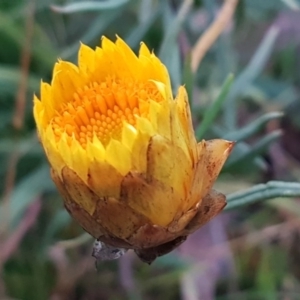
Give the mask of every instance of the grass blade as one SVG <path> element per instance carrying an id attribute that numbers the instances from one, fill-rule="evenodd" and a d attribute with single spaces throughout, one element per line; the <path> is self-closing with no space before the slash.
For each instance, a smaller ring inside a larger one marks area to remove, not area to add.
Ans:
<path id="1" fill-rule="evenodd" d="M 201 140 L 206 132 L 212 124 L 217 115 L 221 109 L 224 102 L 227 97 L 228 94 L 230 89 L 233 82 L 234 77 L 231 73 L 225 81 L 221 89 L 221 91 L 219 95 L 216 100 L 207 110 L 204 115 L 203 119 L 201 123 L 196 129 L 196 136 L 198 140 Z"/>
<path id="2" fill-rule="evenodd" d="M 101 1 L 103 2 L 95 1 L 85 1 L 68 4 L 64 6 L 50 5 L 51 9 L 56 12 L 64 14 L 70 14 L 80 12 L 87 12 L 99 10 L 115 9 L 122 5 L 126 4 L 130 0 L 108 0 L 106 1 Z"/>
<path id="3" fill-rule="evenodd" d="M 300 183 L 294 182 L 271 181 L 265 184 L 259 184 L 247 189 L 240 192 L 236 192 L 231 194 L 227 196 L 227 203 L 226 210 L 237 208 L 241 206 L 248 205 L 254 203 L 279 197 L 300 197 Z"/>

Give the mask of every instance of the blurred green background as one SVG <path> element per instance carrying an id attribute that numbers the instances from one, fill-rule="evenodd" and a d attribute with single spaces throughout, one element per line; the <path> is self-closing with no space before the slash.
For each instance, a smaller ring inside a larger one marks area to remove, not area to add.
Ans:
<path id="1" fill-rule="evenodd" d="M 0 0 L 0 185 L 1 192 L 0 209 L 0 299 L 44 300 L 75 299 L 173 299 L 196 300 L 300 299 L 300 203 L 297 197 L 283 198 L 279 196 L 299 195 L 292 191 L 300 177 L 300 103 L 299 98 L 300 68 L 300 0 L 240 0 L 234 17 L 221 36 L 207 54 L 193 76 L 190 66 L 190 54 L 196 42 L 216 17 L 224 1 L 210 0 L 195 1 L 139 0 L 76 1 L 68 0 Z M 223 137 L 238 142 L 216 185 L 219 191 L 227 194 L 248 189 L 246 194 L 231 194 L 228 200 L 238 198 L 237 208 L 226 211 L 190 237 L 178 250 L 158 259 L 151 266 L 141 263 L 133 253 L 128 253 L 118 261 L 102 262 L 97 273 L 91 253 L 93 240 L 64 211 L 61 199 L 49 177 L 49 167 L 37 139 L 32 112 L 33 93 L 39 94 L 40 79 L 50 82 L 54 63 L 59 58 L 75 62 L 80 40 L 92 47 L 99 45 L 102 34 L 114 39 L 116 34 L 123 38 L 136 52 L 142 40 L 159 56 L 169 69 L 175 94 L 179 84 L 185 84 L 189 92 L 197 139 Z M 271 180 L 290 181 L 295 183 L 266 185 L 251 187 Z M 252 205 L 240 206 L 247 193 Z M 266 202 L 254 202 L 271 197 L 276 199 Z"/>

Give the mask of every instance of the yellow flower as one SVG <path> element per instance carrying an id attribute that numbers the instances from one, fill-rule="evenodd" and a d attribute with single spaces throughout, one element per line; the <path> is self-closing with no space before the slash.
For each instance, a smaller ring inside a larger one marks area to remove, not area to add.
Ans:
<path id="1" fill-rule="evenodd" d="M 118 38 L 115 43 L 104 37 L 102 41 L 102 46 L 93 50 L 81 43 L 78 58 L 78 66 L 64 61 L 58 61 L 55 65 L 51 84 L 42 82 L 40 99 L 34 97 L 34 114 L 40 139 L 51 166 L 52 177 L 64 200 L 65 207 L 84 229 L 94 237 L 112 246 L 135 249 L 139 256 L 150 261 L 154 250 L 156 256 L 167 252 L 186 236 L 219 212 L 225 205 L 225 196 L 210 190 L 231 150 L 233 143 L 225 140 L 202 141 L 197 144 L 193 129 L 190 109 L 185 88 L 180 86 L 177 97 L 173 100 L 169 76 L 165 67 L 155 55 L 142 43 L 137 57 L 122 39 Z"/>

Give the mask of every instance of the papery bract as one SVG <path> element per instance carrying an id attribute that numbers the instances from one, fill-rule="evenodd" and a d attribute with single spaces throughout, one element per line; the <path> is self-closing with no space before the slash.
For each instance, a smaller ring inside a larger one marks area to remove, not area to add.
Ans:
<path id="1" fill-rule="evenodd" d="M 219 139 L 197 143 L 194 134 L 189 104 L 185 87 L 180 87 L 176 98 L 173 100 L 169 76 L 165 67 L 155 55 L 142 43 L 137 57 L 120 37 L 114 43 L 106 38 L 102 38 L 102 47 L 93 50 L 82 43 L 78 57 L 78 66 L 61 60 L 55 65 L 51 84 L 42 82 L 40 99 L 34 97 L 34 114 L 40 139 L 51 166 L 52 177 L 64 200 L 65 207 L 81 226 L 95 238 L 111 246 L 133 249 L 145 261 L 150 262 L 158 256 L 170 251 L 184 240 L 186 236 L 197 229 L 222 210 L 226 203 L 225 196 L 210 189 L 217 177 L 233 146 L 233 142 Z"/>

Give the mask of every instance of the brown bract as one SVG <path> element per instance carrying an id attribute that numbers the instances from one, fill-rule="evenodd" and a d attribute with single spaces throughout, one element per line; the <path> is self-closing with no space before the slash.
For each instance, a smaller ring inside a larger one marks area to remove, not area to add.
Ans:
<path id="1" fill-rule="evenodd" d="M 177 217 L 169 226 L 164 227 L 153 224 L 148 218 L 136 212 L 125 203 L 131 195 L 130 191 L 134 190 L 137 191 L 139 187 L 147 184 L 142 175 L 134 174 L 130 173 L 124 177 L 122 184 L 120 201 L 110 197 L 99 198 L 70 168 L 65 167 L 62 171 L 62 179 L 51 169 L 51 175 L 64 200 L 65 207 L 77 222 L 90 234 L 95 238 L 109 245 L 120 248 L 134 249 L 137 255 L 145 262 L 150 263 L 159 256 L 166 254 L 171 251 L 184 242 L 188 235 L 194 232 L 222 211 L 226 204 L 226 197 L 222 194 L 214 190 L 212 190 L 192 208 L 182 215 Z M 86 198 L 96 203 L 96 208 L 93 214 L 91 215 L 75 202 L 85 201 Z"/>

